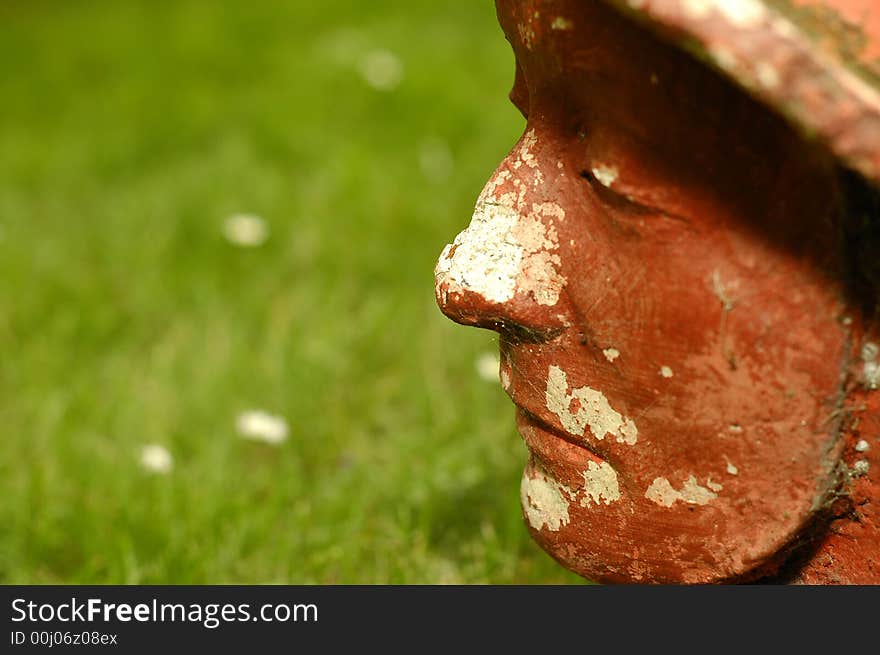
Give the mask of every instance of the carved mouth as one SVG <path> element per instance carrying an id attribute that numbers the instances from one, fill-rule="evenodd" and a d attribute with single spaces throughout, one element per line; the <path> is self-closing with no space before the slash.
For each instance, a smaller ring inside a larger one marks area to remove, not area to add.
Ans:
<path id="1" fill-rule="evenodd" d="M 625 497 L 625 481 L 620 480 L 617 469 L 584 444 L 574 443 L 521 408 L 517 418 L 517 426 L 531 453 L 531 457 L 525 471 L 521 498 L 526 516 L 533 528 L 540 530 L 544 522 L 552 532 L 565 524 L 571 519 L 570 510 L 593 512 L 618 503 Z M 548 516 L 549 511 L 567 507 L 557 516 Z M 557 527 L 553 528 L 553 517 L 558 520 Z M 540 489 L 533 489 L 536 484 Z"/>
<path id="2" fill-rule="evenodd" d="M 517 429 L 530 451 L 537 457 L 547 463 L 568 463 L 573 464 L 581 468 L 589 462 L 601 463 L 606 462 L 605 457 L 596 451 L 587 443 L 551 426 L 521 406 L 517 406 L 517 414 L 516 419 Z"/>

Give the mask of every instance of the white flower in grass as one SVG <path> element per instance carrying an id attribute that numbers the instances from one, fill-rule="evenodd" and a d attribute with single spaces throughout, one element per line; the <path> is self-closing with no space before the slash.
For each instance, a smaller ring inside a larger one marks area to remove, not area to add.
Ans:
<path id="1" fill-rule="evenodd" d="M 157 444 L 149 444 L 142 447 L 140 460 L 141 466 L 146 470 L 153 473 L 166 474 L 170 472 L 173 467 L 173 458 L 168 449 L 161 445 Z"/>
<path id="2" fill-rule="evenodd" d="M 256 247 L 262 245 L 268 237 L 268 227 L 263 218 L 250 214 L 235 214 L 226 219 L 223 230 L 224 235 L 229 242 L 240 247 Z"/>
<path id="3" fill-rule="evenodd" d="M 370 52 L 365 55 L 360 63 L 360 73 L 367 84 L 374 89 L 382 91 L 390 91 L 395 89 L 400 83 L 403 77 L 403 65 L 399 58 L 391 52 L 383 49 L 379 49 Z"/>
<path id="4" fill-rule="evenodd" d="M 475 365 L 478 374 L 481 379 L 491 382 L 499 382 L 499 374 L 500 360 L 498 355 L 494 353 L 484 353 L 477 358 Z"/>
<path id="5" fill-rule="evenodd" d="M 251 410 L 241 413 L 237 418 L 236 427 L 242 438 L 263 442 L 274 445 L 280 444 L 287 439 L 289 431 L 287 423 L 283 417 L 273 415 L 261 410 Z"/>

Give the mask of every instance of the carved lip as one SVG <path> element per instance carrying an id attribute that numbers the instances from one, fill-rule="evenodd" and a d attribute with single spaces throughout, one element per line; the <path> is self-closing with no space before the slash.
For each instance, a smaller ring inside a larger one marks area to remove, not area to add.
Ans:
<path id="1" fill-rule="evenodd" d="M 589 444 L 558 429 L 553 427 L 536 416 L 523 407 L 518 405 L 516 419 L 517 429 L 530 451 L 544 461 L 560 463 L 567 462 L 576 463 L 581 469 L 590 461 L 602 463 L 607 461 L 604 457 L 591 448 Z"/>

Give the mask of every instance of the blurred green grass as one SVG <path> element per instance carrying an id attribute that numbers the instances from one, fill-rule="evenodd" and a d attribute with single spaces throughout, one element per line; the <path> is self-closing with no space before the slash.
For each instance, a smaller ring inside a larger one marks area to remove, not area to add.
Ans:
<path id="1" fill-rule="evenodd" d="M 433 301 L 432 268 L 439 251 L 467 222 L 481 185 L 520 133 L 524 121 L 506 99 L 514 64 L 489 0 L 438 3 L 329 1 L 7 1 L 0 5 L 0 420 L 0 583 L 542 583 L 577 582 L 531 542 L 520 517 L 517 487 L 526 452 L 514 430 L 512 406 L 498 386 L 477 377 L 474 360 L 497 347 L 491 334 L 457 327 L 441 316 Z M 257 407 L 286 417 L 291 437 L 277 447 L 243 440 L 234 430 L 238 412 Z M 235 212 L 265 217 L 271 236 L 261 248 L 241 249 L 223 239 L 223 220 Z M 394 53 L 403 65 L 403 78 L 394 90 L 376 90 L 361 75 L 364 58 L 378 49 Z M 150 474 L 139 465 L 140 449 L 147 443 L 163 444 L 175 458 L 168 475 Z"/>

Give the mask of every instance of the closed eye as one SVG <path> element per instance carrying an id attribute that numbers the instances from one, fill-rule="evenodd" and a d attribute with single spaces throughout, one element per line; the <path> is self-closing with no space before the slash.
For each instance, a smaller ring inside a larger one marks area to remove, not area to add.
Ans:
<path id="1" fill-rule="evenodd" d="M 639 202 L 625 195 L 615 191 L 598 180 L 592 170 L 587 169 L 580 172 L 580 177 L 587 180 L 595 193 L 603 203 L 617 210 L 634 215 L 662 213 L 658 208 L 652 207 Z"/>
<path id="2" fill-rule="evenodd" d="M 659 207 L 643 203 L 619 192 L 599 181 L 591 169 L 581 170 L 579 175 L 589 183 L 594 193 L 605 205 L 625 214 L 632 216 L 653 215 L 661 215 L 670 218 L 687 222 L 685 217 L 671 213 Z"/>

